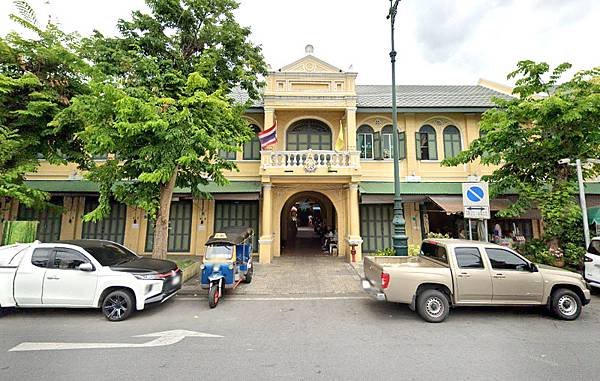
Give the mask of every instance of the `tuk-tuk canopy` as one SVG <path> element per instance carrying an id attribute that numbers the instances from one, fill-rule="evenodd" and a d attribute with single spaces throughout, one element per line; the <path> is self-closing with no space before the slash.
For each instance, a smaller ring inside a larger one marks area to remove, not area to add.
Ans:
<path id="1" fill-rule="evenodd" d="M 210 237 L 206 243 L 206 246 L 210 245 L 219 244 L 224 244 L 237 245 L 242 243 L 254 234 L 252 228 L 246 227 L 227 227 L 221 229 Z"/>

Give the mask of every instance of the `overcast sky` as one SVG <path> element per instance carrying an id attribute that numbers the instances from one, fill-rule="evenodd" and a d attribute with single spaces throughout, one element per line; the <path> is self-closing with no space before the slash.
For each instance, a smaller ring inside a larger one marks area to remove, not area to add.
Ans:
<path id="1" fill-rule="evenodd" d="M 480 77 L 508 84 L 506 74 L 514 68 L 517 61 L 523 59 L 543 60 L 555 65 L 565 61 L 571 62 L 578 70 L 600 65 L 600 0 L 402 0 L 398 10 L 396 36 L 398 55 L 398 84 L 475 84 Z M 252 40 L 262 46 L 266 60 L 275 70 L 303 56 L 305 44 L 314 44 L 314 55 L 344 70 L 351 66 L 359 73 L 358 82 L 362 84 L 390 84 L 390 66 L 389 62 L 390 38 L 389 23 L 386 19 L 389 0 L 242 0 L 237 16 L 240 23 L 253 28 Z M 115 21 L 128 16 L 131 10 L 144 7 L 144 0 L 49 0 L 29 0 L 41 20 L 47 20 L 48 10 L 65 31 L 76 31 L 85 36 L 95 28 L 107 34 L 116 34 Z M 0 36 L 15 28 L 7 16 L 14 9 L 11 0 L 0 0 Z"/>

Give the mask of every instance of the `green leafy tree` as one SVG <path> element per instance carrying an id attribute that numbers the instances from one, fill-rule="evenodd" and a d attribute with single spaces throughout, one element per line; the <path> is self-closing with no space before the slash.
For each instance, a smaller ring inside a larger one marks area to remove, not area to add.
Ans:
<path id="1" fill-rule="evenodd" d="M 79 130 L 80 125 L 69 123 L 58 126 L 51 123 L 56 115 L 70 105 L 70 101 L 73 96 L 85 93 L 87 87 L 85 73 L 87 66 L 75 53 L 78 43 L 78 36 L 64 33 L 51 23 L 44 27 L 39 26 L 33 9 L 24 1 L 15 1 L 20 15 L 10 14 L 11 19 L 23 28 L 23 34 L 13 32 L 0 39 L 0 195 L 5 201 L 16 199 L 29 206 L 40 207 L 45 205 L 48 197 L 46 193 L 28 187 L 24 182 L 26 173 L 35 172 L 39 166 L 39 158 L 45 159 L 54 164 L 62 164 L 69 160 L 83 161 L 80 142 L 74 137 L 74 133 Z"/>
<path id="2" fill-rule="evenodd" d="M 97 33 L 86 41 L 83 54 L 93 62 L 97 71 L 92 84 L 92 94 L 77 97 L 70 109 L 57 119 L 58 124 L 82 120 L 85 126 L 79 136 L 85 143 L 86 150 L 93 154 L 110 153 L 115 155 L 104 163 L 93 165 L 87 177 L 100 185 L 99 207 L 84 217 L 89 220 L 99 220 L 109 213 L 111 199 L 140 207 L 155 219 L 153 257 L 166 258 L 170 204 L 175 187 L 186 187 L 199 196 L 198 186 L 209 181 L 225 184 L 224 170 L 235 169 L 235 164 L 218 156 L 220 151 L 235 151 L 254 134 L 242 117 L 245 105 L 236 104 L 229 95 L 236 86 L 245 89 L 253 100 L 258 96 L 261 84 L 260 77 L 267 72 L 260 48 L 249 41 L 250 29 L 239 26 L 232 13 L 239 5 L 231 0 L 146 0 L 150 13 L 133 12 L 131 20 L 120 20 L 118 24 L 121 35 L 113 39 Z"/>
<path id="3" fill-rule="evenodd" d="M 600 83 L 594 80 L 600 75 L 600 68 L 578 72 L 571 79 L 561 82 L 561 77 L 572 65 L 565 63 L 550 71 L 548 64 L 529 61 L 520 61 L 515 72 L 509 73 L 508 78 L 516 78 L 513 100 L 495 99 L 497 107 L 484 113 L 480 123 L 481 137 L 472 143 L 469 148 L 453 158 L 445 160 L 442 164 L 452 166 L 479 160 L 484 164 L 500 166 L 490 175 L 483 178 L 491 183 L 491 193 L 498 194 L 509 190 L 518 192 L 519 201 L 500 214 L 506 216 L 515 216 L 532 207 L 539 207 L 544 223 L 544 239 L 548 245 L 549 251 L 560 257 L 565 250 L 573 249 L 573 242 L 582 240 L 581 230 L 577 230 L 581 212 L 576 197 L 577 187 L 576 176 L 573 167 L 557 163 L 562 158 L 579 159 L 600 158 Z M 600 166 L 585 167 L 584 178 L 591 178 L 600 174 Z"/>

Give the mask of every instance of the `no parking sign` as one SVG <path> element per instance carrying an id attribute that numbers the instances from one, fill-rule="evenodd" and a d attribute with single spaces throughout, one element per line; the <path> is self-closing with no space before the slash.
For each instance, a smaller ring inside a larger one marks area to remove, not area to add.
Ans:
<path id="1" fill-rule="evenodd" d="M 476 183 L 463 183 L 462 188 L 464 212 L 464 218 L 475 219 L 490 219 L 489 198 L 488 183 L 484 182 L 478 182 Z"/>

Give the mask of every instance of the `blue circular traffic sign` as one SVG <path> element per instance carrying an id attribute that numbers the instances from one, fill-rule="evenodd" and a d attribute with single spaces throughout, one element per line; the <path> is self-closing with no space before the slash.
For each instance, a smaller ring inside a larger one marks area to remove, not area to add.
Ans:
<path id="1" fill-rule="evenodd" d="M 466 193 L 468 199 L 473 202 L 480 202 L 483 200 L 485 193 L 483 189 L 481 187 L 477 186 L 473 186 L 469 188 L 468 189 Z"/>

